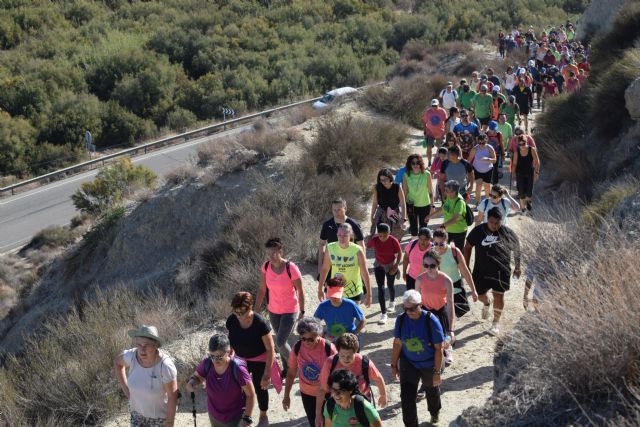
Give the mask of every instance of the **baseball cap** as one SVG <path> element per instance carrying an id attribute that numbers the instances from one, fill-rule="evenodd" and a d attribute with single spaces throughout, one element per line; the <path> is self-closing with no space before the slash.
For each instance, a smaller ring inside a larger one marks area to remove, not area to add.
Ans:
<path id="1" fill-rule="evenodd" d="M 500 86 L 496 85 L 495 85 L 492 90 L 495 94 L 496 93 L 500 91 Z"/>
<path id="2" fill-rule="evenodd" d="M 493 131 L 496 131 L 498 128 L 498 124 L 497 122 L 492 120 L 488 124 L 488 128 Z"/>
<path id="3" fill-rule="evenodd" d="M 484 85 L 484 84 L 480 86 L 480 90 L 483 91 L 487 91 L 488 89 L 487 85 Z"/>
<path id="4" fill-rule="evenodd" d="M 436 99 L 432 99 L 431 104 L 431 106 L 437 106 L 439 105 L 439 101 Z"/>
<path id="5" fill-rule="evenodd" d="M 452 86 L 453 85 L 451 81 L 448 81 L 447 84 L 447 86 Z"/>

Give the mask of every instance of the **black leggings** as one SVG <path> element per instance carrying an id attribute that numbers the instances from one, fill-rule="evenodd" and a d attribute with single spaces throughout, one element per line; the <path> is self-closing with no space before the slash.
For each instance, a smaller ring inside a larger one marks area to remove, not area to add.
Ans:
<path id="1" fill-rule="evenodd" d="M 316 412 L 316 396 L 312 396 L 301 392 L 301 396 L 304 409 L 310 426 L 313 427 L 315 426 Z"/>
<path id="2" fill-rule="evenodd" d="M 421 207 L 413 206 L 413 211 L 408 214 L 410 225 L 410 232 L 413 237 L 418 235 L 419 228 L 428 226 L 425 222 L 425 218 L 429 215 L 431 209 L 431 205 Z"/>
<path id="3" fill-rule="evenodd" d="M 383 267 L 378 266 L 374 268 L 374 273 L 376 281 L 378 288 L 378 298 L 382 314 L 386 313 L 385 285 L 385 276 L 389 290 L 390 302 L 393 303 L 395 298 L 395 274 L 391 275 L 386 273 Z"/>
<path id="4" fill-rule="evenodd" d="M 268 411 L 268 406 L 269 400 L 268 391 L 262 389 L 260 384 L 262 378 L 264 374 L 266 363 L 262 362 L 247 361 L 247 368 L 252 377 L 252 380 L 257 398 L 260 411 Z"/>
<path id="5" fill-rule="evenodd" d="M 463 251 L 464 246 L 467 232 L 465 231 L 466 232 L 456 233 L 448 233 L 448 243 L 450 243 L 453 241 L 455 246 L 462 251 Z"/>
<path id="6" fill-rule="evenodd" d="M 415 288 L 415 286 L 416 280 L 408 274 L 407 273 L 406 280 L 406 290 L 416 289 Z"/>

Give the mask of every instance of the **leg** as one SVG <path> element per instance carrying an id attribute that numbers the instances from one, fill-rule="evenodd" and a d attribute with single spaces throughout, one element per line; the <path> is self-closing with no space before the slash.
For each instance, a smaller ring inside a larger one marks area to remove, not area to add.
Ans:
<path id="1" fill-rule="evenodd" d="M 385 282 L 385 272 L 383 267 L 378 266 L 374 268 L 374 273 L 378 290 L 378 301 L 381 309 L 381 313 L 386 313 L 385 289 L 384 280 Z"/>
<path id="2" fill-rule="evenodd" d="M 476 205 L 480 203 L 481 199 L 482 185 L 483 182 L 482 179 L 476 179 L 475 182 L 475 199 Z"/>
<path id="3" fill-rule="evenodd" d="M 285 367 L 287 366 L 288 358 L 288 354 L 286 360 L 284 357 L 278 344 L 277 339 L 280 330 L 282 315 L 268 312 L 270 324 L 272 326 L 275 337 L 274 339 L 277 352 L 279 353 L 282 361 L 283 362 L 282 366 Z"/>
<path id="4" fill-rule="evenodd" d="M 499 323 L 504 306 L 504 294 L 496 291 L 492 291 L 493 299 L 493 306 L 494 318 L 493 323 L 495 324 Z"/>
<path id="5" fill-rule="evenodd" d="M 280 315 L 280 322 L 279 329 L 276 333 L 275 344 L 279 351 L 282 362 L 282 366 L 286 367 L 287 365 L 291 348 L 288 342 L 288 339 L 293 329 L 296 320 L 299 314 L 297 313 L 288 313 Z"/>
<path id="6" fill-rule="evenodd" d="M 440 388 L 433 386 L 433 368 L 421 368 L 420 373 L 423 384 L 423 388 L 426 394 L 427 404 L 428 409 L 429 413 L 433 416 L 438 416 L 441 407 Z"/>
<path id="7" fill-rule="evenodd" d="M 267 413 L 269 400 L 268 391 L 262 389 L 260 385 L 262 377 L 264 374 L 265 366 L 265 362 L 247 362 L 247 367 L 252 377 L 252 381 L 256 393 L 258 404 L 260 411 L 260 417 L 266 417 Z"/>
<path id="8" fill-rule="evenodd" d="M 485 197 L 490 199 L 491 183 L 484 182 L 483 185 L 485 193 Z M 492 171 L 492 174 L 494 169 L 495 171 L 495 165 L 494 168 Z"/>
<path id="9" fill-rule="evenodd" d="M 417 216 L 415 211 L 418 208 L 414 207 L 412 211 L 408 213 L 409 220 L 410 226 L 410 232 L 413 237 L 416 237 L 418 234 L 418 228 L 419 228 Z"/>
<path id="10" fill-rule="evenodd" d="M 405 359 L 401 358 L 399 362 L 400 374 L 401 402 L 402 414 L 404 425 L 410 427 L 418 427 L 418 422 L 416 398 L 418 387 L 418 383 L 420 376 L 420 371 Z"/>
<path id="11" fill-rule="evenodd" d="M 466 232 L 463 232 L 459 233 L 449 233 L 448 243 L 453 242 L 456 247 L 462 251 L 464 247 L 466 235 Z"/>
<path id="12" fill-rule="evenodd" d="M 315 426 L 316 412 L 316 397 L 308 395 L 304 393 L 301 393 L 302 403 L 310 426 L 313 427 Z"/>
<path id="13" fill-rule="evenodd" d="M 431 166 L 432 152 L 433 147 L 433 143 L 430 143 L 428 139 L 427 143 L 426 154 L 428 162 L 428 166 L 430 167 Z"/>
<path id="14" fill-rule="evenodd" d="M 386 276 L 387 280 L 387 284 L 389 291 L 389 297 L 390 305 L 393 307 L 395 304 L 395 283 L 396 275 L 394 274 L 387 274 Z"/>
<path id="15" fill-rule="evenodd" d="M 406 290 L 415 289 L 415 279 L 408 275 L 407 274 L 406 283 Z"/>
<path id="16" fill-rule="evenodd" d="M 415 207 L 416 214 L 418 219 L 418 230 L 423 227 L 427 226 L 428 222 L 427 217 L 429 214 L 430 210 L 430 206 L 425 206 L 427 207 Z"/>

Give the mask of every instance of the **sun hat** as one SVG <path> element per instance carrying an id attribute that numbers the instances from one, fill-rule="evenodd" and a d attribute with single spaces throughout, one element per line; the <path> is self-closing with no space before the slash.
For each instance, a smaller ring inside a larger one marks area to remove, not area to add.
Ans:
<path id="1" fill-rule="evenodd" d="M 327 286 L 327 294 L 328 298 L 342 298 L 344 290 L 344 286 Z"/>
<path id="2" fill-rule="evenodd" d="M 159 336 L 156 326 L 144 325 L 140 325 L 137 329 L 133 329 L 128 331 L 128 335 L 133 338 L 140 337 L 148 338 L 157 342 L 159 347 L 163 344 L 162 340 Z"/>

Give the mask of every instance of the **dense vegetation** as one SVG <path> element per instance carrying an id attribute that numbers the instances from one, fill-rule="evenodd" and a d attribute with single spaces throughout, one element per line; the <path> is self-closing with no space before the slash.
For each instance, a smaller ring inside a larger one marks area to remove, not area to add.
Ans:
<path id="1" fill-rule="evenodd" d="M 218 117 L 224 105 L 241 112 L 342 85 L 358 85 L 384 77 L 409 39 L 432 45 L 447 40 L 461 40 L 495 33 L 498 29 L 527 24 L 540 25 L 582 10 L 584 0 L 486 0 L 449 3 L 432 0 L 401 1 L 381 0 L 218 0 L 214 1 L 184 0 L 152 1 L 92 0 L 11 0 L 0 2 L 0 176 L 22 177 L 54 169 L 84 156 L 84 130 L 90 130 L 98 147 L 127 145 L 170 129 L 182 129 L 199 121 Z"/>

